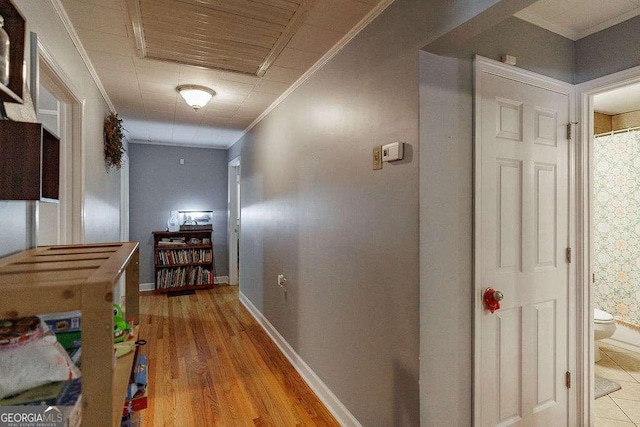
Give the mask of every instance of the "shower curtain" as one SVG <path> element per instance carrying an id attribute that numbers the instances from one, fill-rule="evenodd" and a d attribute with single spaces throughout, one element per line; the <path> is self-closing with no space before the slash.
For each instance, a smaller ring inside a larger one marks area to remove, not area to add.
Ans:
<path id="1" fill-rule="evenodd" d="M 594 141 L 594 159 L 593 212 L 594 228 L 593 245 L 595 282 L 594 287 L 594 306 L 612 314 L 618 319 L 640 327 L 640 131 L 631 131 L 596 137 Z"/>

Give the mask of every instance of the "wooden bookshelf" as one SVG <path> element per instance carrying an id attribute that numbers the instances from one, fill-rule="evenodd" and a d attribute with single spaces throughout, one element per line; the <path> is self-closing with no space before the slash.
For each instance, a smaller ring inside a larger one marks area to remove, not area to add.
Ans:
<path id="1" fill-rule="evenodd" d="M 153 232 L 154 244 L 154 250 L 153 255 L 154 259 L 155 293 L 168 293 L 188 290 L 205 289 L 214 287 L 215 269 L 212 234 L 212 230 L 189 230 L 187 231 L 171 232 L 159 231 Z"/>
<path id="2" fill-rule="evenodd" d="M 123 382 L 128 380 L 134 358 L 121 358 L 114 365 L 113 340 L 113 291 L 122 274 L 126 273 L 126 314 L 139 320 L 139 254 L 137 242 L 40 247 L 0 259 L 0 318 L 14 318 L 47 313 L 82 310 L 82 426 L 119 426 L 125 397 Z"/>

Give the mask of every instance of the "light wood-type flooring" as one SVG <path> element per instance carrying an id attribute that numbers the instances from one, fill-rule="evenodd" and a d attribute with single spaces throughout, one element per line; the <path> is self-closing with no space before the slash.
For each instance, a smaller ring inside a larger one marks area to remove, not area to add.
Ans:
<path id="1" fill-rule="evenodd" d="M 142 296 L 140 302 L 140 338 L 147 340 L 147 345 L 140 350 L 149 357 L 149 407 L 142 412 L 142 425 L 151 427 L 166 426 L 204 427 L 209 426 L 337 426 L 335 420 L 260 326 L 238 300 L 238 288 L 234 286 L 218 286 L 212 290 L 201 290 L 192 295 L 169 297 L 162 295 Z"/>

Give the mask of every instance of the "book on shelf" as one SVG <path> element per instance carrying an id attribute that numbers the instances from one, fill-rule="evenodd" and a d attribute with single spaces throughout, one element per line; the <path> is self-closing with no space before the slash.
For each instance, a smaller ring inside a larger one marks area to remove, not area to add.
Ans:
<path id="1" fill-rule="evenodd" d="M 156 265 L 170 265 L 194 263 L 200 263 L 211 262 L 212 258 L 211 249 L 184 249 L 178 250 L 175 249 L 171 250 L 161 250 L 156 253 Z"/>
<path id="2" fill-rule="evenodd" d="M 181 242 L 175 241 L 159 241 L 158 244 L 160 246 L 182 246 L 187 244 L 183 241 Z"/>
<path id="3" fill-rule="evenodd" d="M 160 289 L 177 288 L 185 286 L 190 286 L 212 284 L 213 282 L 213 274 L 211 270 L 200 266 L 189 266 L 185 267 L 178 267 L 171 269 L 162 269 L 157 272 L 156 288 Z"/>

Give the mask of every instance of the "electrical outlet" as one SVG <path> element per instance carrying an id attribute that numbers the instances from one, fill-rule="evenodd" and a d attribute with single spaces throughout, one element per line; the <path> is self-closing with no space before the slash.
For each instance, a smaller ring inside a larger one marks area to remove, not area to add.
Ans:
<path id="1" fill-rule="evenodd" d="M 279 274 L 277 278 L 277 282 L 279 287 L 284 288 L 286 284 L 286 279 L 284 275 L 283 274 Z"/>

